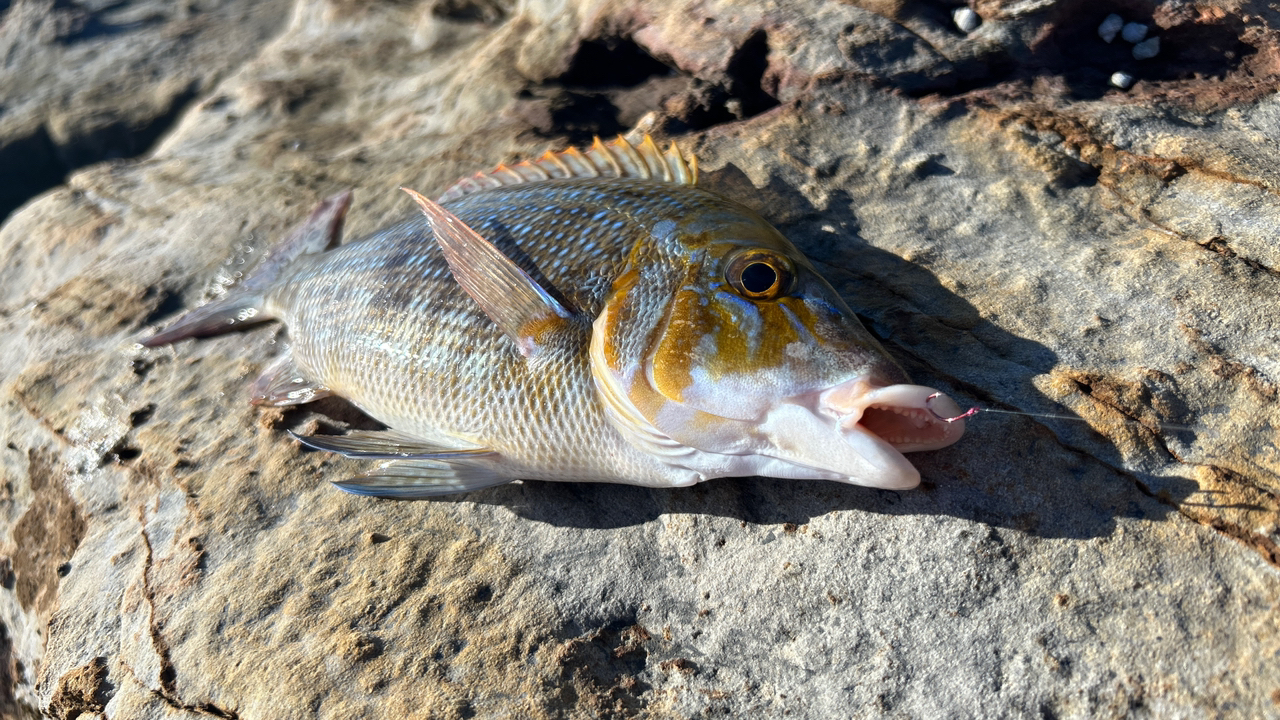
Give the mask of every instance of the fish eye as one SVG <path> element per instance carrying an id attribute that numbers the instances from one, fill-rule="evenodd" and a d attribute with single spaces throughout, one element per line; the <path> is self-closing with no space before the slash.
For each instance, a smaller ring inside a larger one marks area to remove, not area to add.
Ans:
<path id="1" fill-rule="evenodd" d="M 736 292 L 746 298 L 754 300 L 774 300 L 790 291 L 794 277 L 794 271 L 790 260 L 784 256 L 766 250 L 751 250 L 740 253 L 730 261 L 726 271 L 726 279 Z"/>

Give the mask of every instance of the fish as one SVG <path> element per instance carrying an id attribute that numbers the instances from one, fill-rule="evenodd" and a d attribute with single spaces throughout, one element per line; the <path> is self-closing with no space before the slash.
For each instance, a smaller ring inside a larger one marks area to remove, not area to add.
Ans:
<path id="1" fill-rule="evenodd" d="M 808 259 L 757 212 L 697 184 L 697 160 L 676 148 L 618 137 L 465 177 L 434 200 L 406 188 L 420 211 L 356 241 L 342 242 L 342 223 L 353 197 L 350 190 L 328 198 L 271 249 L 238 286 L 141 342 L 150 348 L 276 319 L 287 327 L 288 348 L 249 388 L 253 404 L 281 407 L 339 395 L 388 428 L 294 437 L 306 447 L 369 461 L 366 472 L 334 482 L 343 491 L 379 497 L 416 498 L 467 492 L 518 480 L 624 483 L 657 488 L 686 486 L 715 478 L 753 476 L 827 480 L 895 490 L 918 486 L 921 475 L 902 453 L 942 449 L 962 437 L 964 422 L 943 420 L 960 408 L 933 388 L 915 385 Z"/>

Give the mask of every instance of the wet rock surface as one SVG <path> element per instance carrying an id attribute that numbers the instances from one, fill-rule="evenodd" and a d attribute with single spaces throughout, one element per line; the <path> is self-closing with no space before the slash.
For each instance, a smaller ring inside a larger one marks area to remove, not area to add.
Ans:
<path id="1" fill-rule="evenodd" d="M 298 1 L 279 12 L 272 40 L 245 45 L 194 94 L 168 135 L 141 158 L 88 165 L 0 226 L 2 415 L 0 714 L 65 717 L 703 717 L 707 716 L 1262 717 L 1280 713 L 1280 452 L 1278 444 L 1280 237 L 1276 11 L 1262 2 L 1129 4 L 974 2 L 981 23 L 967 36 L 953 25 L 954 3 L 666 4 Z M 370 422 L 334 399 L 288 411 L 250 408 L 247 385 L 282 349 L 278 326 L 148 351 L 134 345 L 141 334 L 214 295 L 323 196 L 356 187 L 349 238 L 411 211 L 397 185 L 439 190 L 461 175 L 596 133 L 624 131 L 640 120 L 699 155 L 706 184 L 761 210 L 806 252 L 917 380 L 994 409 L 1070 415 L 1083 421 L 979 414 L 958 446 L 914 457 L 925 483 L 899 494 L 820 482 L 732 479 L 676 490 L 527 481 L 441 501 L 402 503 L 349 497 L 328 485 L 357 466 L 297 447 L 284 433 Z M 1097 37 L 1097 26 L 1113 11 L 1162 38 L 1160 56 L 1139 62 Z M 1107 84 L 1117 70 L 1137 78 L 1128 92 Z M 13 44 L 36 54 L 36 36 Z"/>

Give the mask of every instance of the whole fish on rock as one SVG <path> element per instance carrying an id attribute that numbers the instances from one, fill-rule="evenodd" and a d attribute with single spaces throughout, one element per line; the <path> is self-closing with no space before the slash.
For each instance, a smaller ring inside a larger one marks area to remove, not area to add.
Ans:
<path id="1" fill-rule="evenodd" d="M 959 408 L 932 389 L 914 385 L 801 253 L 763 218 L 737 203 L 696 186 L 696 161 L 686 161 L 674 145 L 663 153 L 646 137 L 642 143 L 616 142 L 552 154 L 462 180 L 436 203 L 410 191 L 423 213 L 339 247 L 350 192 L 325 201 L 224 298 L 197 309 L 143 343 L 151 347 L 275 318 L 287 324 L 291 347 L 253 386 L 254 403 L 284 407 L 338 394 L 392 429 L 297 437 L 305 446 L 378 461 L 365 475 L 336 484 L 352 493 L 407 498 L 467 491 L 520 479 L 615 482 L 655 487 L 682 486 L 729 475 L 826 480 L 897 489 L 916 487 L 920 475 L 901 453 L 946 447 L 962 436 L 963 422 L 944 423 L 932 410 L 954 415 Z"/>

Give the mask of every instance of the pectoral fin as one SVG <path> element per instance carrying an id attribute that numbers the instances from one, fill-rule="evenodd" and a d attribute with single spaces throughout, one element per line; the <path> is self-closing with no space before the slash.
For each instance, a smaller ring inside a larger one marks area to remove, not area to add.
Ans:
<path id="1" fill-rule="evenodd" d="M 363 475 L 349 480 L 333 483 L 340 489 L 358 495 L 398 499 L 419 499 L 468 492 L 511 482 L 513 478 L 501 475 L 487 468 L 454 464 L 429 460 L 395 460 L 385 463 Z"/>
<path id="2" fill-rule="evenodd" d="M 413 190 L 401 188 L 418 202 L 457 282 L 481 308 L 517 345 L 522 355 L 532 358 L 548 341 L 550 334 L 567 326 L 573 314 L 500 250 L 444 208 Z"/>

